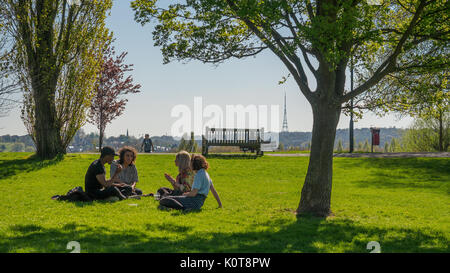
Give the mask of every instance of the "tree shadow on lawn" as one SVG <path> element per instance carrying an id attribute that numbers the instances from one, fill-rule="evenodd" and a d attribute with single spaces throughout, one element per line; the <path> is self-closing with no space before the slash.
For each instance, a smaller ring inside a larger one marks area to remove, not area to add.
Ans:
<path id="1" fill-rule="evenodd" d="M 211 159 L 234 159 L 232 160 L 241 159 L 256 159 L 260 157 L 262 157 L 261 156 L 250 154 L 249 155 L 245 154 L 208 154 L 206 157 L 206 158 Z"/>
<path id="2" fill-rule="evenodd" d="M 62 155 L 50 160 L 43 160 L 39 159 L 39 157 L 35 155 L 32 155 L 26 158 L 20 159 L 6 160 L 0 159 L 0 179 L 5 179 L 9 177 L 13 176 L 19 173 L 26 173 L 34 171 L 57 164 L 65 158 Z"/>
<path id="3" fill-rule="evenodd" d="M 450 189 L 448 181 L 444 177 L 450 175 L 450 161 L 447 159 L 409 158 L 371 158 L 369 159 L 359 160 L 349 159 L 335 162 L 335 170 L 344 169 L 344 173 L 346 168 L 352 169 L 357 168 L 365 169 L 368 176 L 362 177 L 355 182 L 361 187 L 394 188 L 422 188 L 435 189 L 443 187 L 446 188 L 447 193 L 450 193 Z"/>
<path id="4" fill-rule="evenodd" d="M 68 242 L 75 241 L 80 243 L 82 252 L 136 252 L 161 253 L 184 252 L 266 253 L 297 252 L 353 252 L 368 253 L 367 246 L 368 241 L 379 241 L 382 252 L 449 252 L 449 243 L 444 233 L 433 231 L 426 232 L 403 228 L 393 228 L 365 227 L 349 220 L 326 220 L 310 217 L 303 217 L 294 222 L 281 219 L 250 227 L 248 232 L 214 232 L 208 233 L 195 231 L 194 227 L 173 224 L 155 223 L 145 223 L 143 227 L 138 227 L 134 230 L 120 230 L 69 223 L 61 228 L 46 228 L 36 225 L 17 225 L 9 226 L 14 235 L 10 236 L 0 235 L 0 252 L 71 252 L 65 248 Z M 157 232 L 156 236 L 151 234 Z"/>

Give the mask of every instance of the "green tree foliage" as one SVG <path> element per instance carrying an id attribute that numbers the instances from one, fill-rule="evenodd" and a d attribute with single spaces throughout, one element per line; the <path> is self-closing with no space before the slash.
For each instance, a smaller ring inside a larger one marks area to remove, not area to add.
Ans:
<path id="1" fill-rule="evenodd" d="M 359 151 L 363 151 L 363 143 L 362 142 L 358 142 L 357 146 L 357 150 Z"/>
<path id="2" fill-rule="evenodd" d="M 132 4 L 136 21 L 146 25 L 154 18 L 157 22 L 153 35 L 155 45 L 161 47 L 164 63 L 172 61 L 197 60 L 207 63 L 220 63 L 230 58 L 243 58 L 256 55 L 266 49 L 271 51 L 288 70 L 301 92 L 312 106 L 313 126 L 310 161 L 297 212 L 301 214 L 330 215 L 333 152 L 336 129 L 342 109 L 342 105 L 351 99 L 364 93 L 390 74 L 410 66 L 439 66 L 444 58 L 436 58 L 432 52 L 444 52 L 448 38 L 448 8 L 444 0 L 431 1 L 423 0 L 410 1 L 386 0 L 380 5 L 369 5 L 367 1 L 351 0 L 347 1 L 273 0 L 190 0 L 162 7 L 157 0 L 134 0 Z M 345 89 L 347 67 L 352 56 L 356 69 L 363 75 L 368 75 L 352 92 Z M 311 81 L 318 83 L 314 91 L 311 87 Z M 308 70 L 313 79 L 307 76 Z M 426 50 L 417 50 L 423 46 Z"/>
<path id="3" fill-rule="evenodd" d="M 390 145 L 391 152 L 397 152 L 398 150 L 398 140 L 397 142 L 396 138 L 392 138 Z"/>
<path id="4" fill-rule="evenodd" d="M 368 139 L 366 139 L 364 143 L 363 150 L 365 152 L 369 152 L 370 150 L 370 145 Z"/>
<path id="5" fill-rule="evenodd" d="M 199 148 L 197 142 L 195 140 L 194 134 L 192 131 L 191 136 L 191 137 L 189 141 L 185 141 L 184 146 L 185 149 L 184 150 L 190 153 L 194 153 L 199 151 Z M 184 139 L 185 138 L 181 139 L 184 140 Z"/>
<path id="6" fill-rule="evenodd" d="M 14 152 L 24 152 L 25 150 L 25 145 L 22 143 L 16 143 L 12 145 L 11 151 Z"/>
<path id="7" fill-rule="evenodd" d="M 188 144 L 184 138 L 185 137 L 181 138 L 180 142 L 177 149 L 177 152 L 181 151 L 185 151 L 187 150 L 187 146 Z"/>
<path id="8" fill-rule="evenodd" d="M 404 144 L 406 151 L 413 152 L 427 152 L 448 151 L 450 146 L 450 113 L 447 112 L 443 117 L 442 144 L 440 138 L 441 134 L 440 123 L 435 119 L 431 117 L 424 118 L 420 118 L 416 119 L 410 128 L 405 133 L 402 138 L 402 143 Z"/>
<path id="9" fill-rule="evenodd" d="M 2 15 L 2 9 L 5 8 L 0 6 L 0 117 L 7 115 L 10 110 L 14 107 L 17 102 L 14 98 L 13 94 L 21 92 L 16 77 L 14 77 L 14 67 L 11 61 L 12 56 L 11 47 L 11 38 L 7 36 L 5 25 L 1 22 L 5 21 Z"/>
<path id="10" fill-rule="evenodd" d="M 403 116 L 408 115 L 417 119 L 424 119 L 438 124 L 439 144 L 439 150 L 444 152 L 444 125 L 443 121 L 449 112 L 450 108 L 449 77 L 450 71 L 448 65 L 439 71 L 425 71 L 421 69 L 417 71 L 403 71 L 387 77 L 382 83 L 377 86 L 377 90 L 369 92 L 364 99 L 366 105 L 360 108 L 367 108 L 374 111 L 381 116 L 393 111 Z"/>
<path id="11" fill-rule="evenodd" d="M 77 131 L 86 121 L 86 116 L 94 90 L 96 78 L 101 66 L 103 49 L 110 36 L 105 24 L 106 15 L 112 4 L 112 0 L 82 0 L 78 1 L 56 0 L 0 0 L 2 17 L 9 34 L 14 40 L 15 57 L 14 61 L 19 71 L 18 75 L 24 91 L 24 103 L 22 111 L 22 118 L 29 133 L 36 144 L 37 154 L 42 158 L 52 158 L 60 153 L 65 153 L 66 148 Z"/>
<path id="12" fill-rule="evenodd" d="M 343 140 L 339 139 L 337 149 L 337 153 L 342 153 L 344 148 L 343 147 L 342 141 Z"/>

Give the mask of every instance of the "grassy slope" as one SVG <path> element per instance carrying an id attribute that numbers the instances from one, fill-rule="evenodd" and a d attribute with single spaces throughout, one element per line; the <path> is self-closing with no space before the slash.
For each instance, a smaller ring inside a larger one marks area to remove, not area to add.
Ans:
<path id="1" fill-rule="evenodd" d="M 202 211 L 184 214 L 177 211 L 166 212 L 157 210 L 158 203 L 151 198 L 118 202 L 71 203 L 52 201 L 50 197 L 56 194 L 63 194 L 73 187 L 80 185 L 84 187 L 84 173 L 95 155 L 67 155 L 63 161 L 48 161 L 43 164 L 29 158 L 29 154 L 0 153 L 0 184 L 3 191 L 0 197 L 0 252 L 70 252 L 65 248 L 69 241 L 80 241 L 82 252 L 368 252 L 366 246 L 369 241 L 380 241 L 382 252 L 449 252 L 450 230 L 450 164 L 448 159 L 367 159 L 335 158 L 332 199 L 332 209 L 336 216 L 325 220 L 310 218 L 297 219 L 293 213 L 298 204 L 300 191 L 307 168 L 308 158 L 296 157 L 273 158 L 268 156 L 256 159 L 242 158 L 211 158 L 209 172 L 224 203 L 224 209 L 216 209 L 216 202 L 210 193 Z M 146 193 L 168 184 L 163 177 L 164 171 L 176 175 L 173 155 L 143 155 L 138 157 L 137 165 L 140 177 L 139 187 Z"/>

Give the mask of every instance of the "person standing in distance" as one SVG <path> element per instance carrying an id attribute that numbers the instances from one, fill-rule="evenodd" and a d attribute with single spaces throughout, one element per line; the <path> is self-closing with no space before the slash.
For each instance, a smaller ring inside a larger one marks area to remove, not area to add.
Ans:
<path id="1" fill-rule="evenodd" d="M 147 153 L 154 152 L 154 147 L 152 141 L 149 137 L 149 134 L 145 134 L 145 137 L 141 145 L 141 151 L 143 146 L 144 148 L 144 152 Z"/>

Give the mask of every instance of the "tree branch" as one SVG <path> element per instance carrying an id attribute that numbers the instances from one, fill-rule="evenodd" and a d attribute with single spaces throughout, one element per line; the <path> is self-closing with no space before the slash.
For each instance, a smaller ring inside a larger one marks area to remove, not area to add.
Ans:
<path id="1" fill-rule="evenodd" d="M 340 102 L 343 103 L 361 94 L 378 83 L 381 79 L 389 73 L 394 71 L 396 62 L 398 56 L 401 52 L 402 48 L 406 41 L 410 36 L 420 16 L 424 9 L 427 4 L 425 0 L 422 0 L 419 5 L 407 29 L 403 34 L 396 47 L 394 51 L 380 66 L 371 77 L 364 83 L 358 87 L 353 91 L 341 96 Z"/>
<path id="2" fill-rule="evenodd" d="M 291 73 L 296 81 L 305 97 L 310 101 L 314 100 L 314 95 L 308 86 L 303 80 L 299 74 L 300 71 L 297 71 L 290 61 L 286 58 L 285 53 L 278 49 L 255 25 L 255 24 L 251 22 L 248 18 L 241 17 L 240 19 L 259 37 L 280 59 L 285 65 Z M 231 9 L 238 13 L 238 8 L 235 4 L 233 0 L 226 0 Z M 280 46 L 281 40 L 275 38 L 275 40 Z M 275 31 L 274 33 L 279 34 Z M 306 76 L 304 72 L 302 73 Z"/>
<path id="3" fill-rule="evenodd" d="M 286 12 L 284 15 L 289 28 L 290 29 L 295 41 L 296 41 L 301 50 L 303 57 L 308 67 L 314 76 L 315 76 L 316 80 L 318 75 L 317 71 L 312 65 L 306 53 L 306 48 L 302 45 L 298 36 L 289 18 L 289 16 L 293 18 L 298 27 L 298 21 L 296 21 L 295 15 L 291 13 L 289 13 L 286 9 L 285 12 Z"/>

